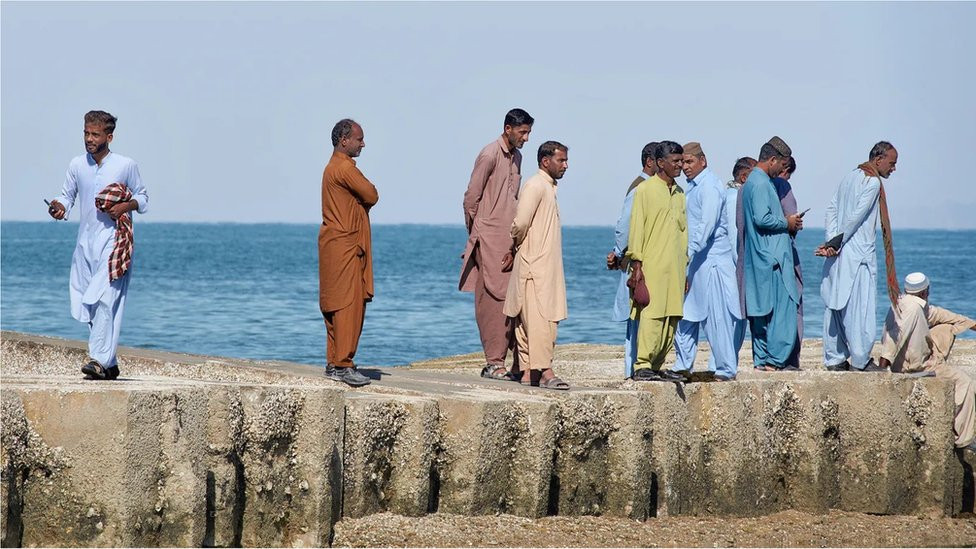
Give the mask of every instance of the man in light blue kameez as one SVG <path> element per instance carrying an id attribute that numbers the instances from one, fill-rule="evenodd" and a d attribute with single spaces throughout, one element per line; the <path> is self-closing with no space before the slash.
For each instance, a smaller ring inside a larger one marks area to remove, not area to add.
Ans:
<path id="1" fill-rule="evenodd" d="M 802 228 L 802 219 L 796 214 L 786 217 L 770 178 L 781 173 L 793 152 L 788 145 L 779 137 L 773 137 L 761 149 L 757 165 L 751 172 L 742 190 L 745 242 L 744 263 L 746 310 L 752 337 L 754 364 L 757 370 L 797 369 L 786 365 L 796 343 L 797 331 L 796 316 L 800 298 L 796 282 L 790 234 Z"/>
<path id="2" fill-rule="evenodd" d="M 729 221 L 728 234 L 732 246 L 739 301 L 740 318 L 746 319 L 745 306 L 744 269 L 742 256 L 744 255 L 744 219 L 740 197 L 744 185 L 751 171 L 757 163 L 755 159 L 748 157 L 741 157 L 736 162 L 733 168 L 733 179 L 727 184 L 726 199 L 726 209 Z M 743 322 L 738 324 L 734 339 L 736 353 L 740 350 L 744 341 L 747 323 Z"/>
<path id="3" fill-rule="evenodd" d="M 629 236 L 630 220 L 634 194 L 639 184 L 654 175 L 656 171 L 654 152 L 657 142 L 651 142 L 644 146 L 641 155 L 642 171 L 631 183 L 627 191 L 620 215 L 616 224 L 614 246 L 607 258 L 607 269 L 621 271 L 616 293 L 611 320 L 618 322 L 626 322 L 625 351 L 625 378 L 632 376 L 637 353 L 637 331 L 639 323 L 639 318 L 630 319 L 631 310 L 630 291 L 626 284 L 629 276 L 629 261 L 625 255 Z"/>
<path id="4" fill-rule="evenodd" d="M 716 174 L 707 167 L 707 159 L 698 142 L 684 144 L 683 168 L 687 181 L 686 191 L 688 228 L 688 244 L 687 291 L 684 302 L 683 317 L 678 324 L 675 337 L 676 362 L 673 371 L 691 374 L 699 340 L 699 334 L 703 330 L 711 350 L 709 369 L 718 381 L 731 381 L 737 374 L 738 352 L 735 342 L 738 325 L 743 323 L 736 280 L 733 246 L 728 234 L 730 223 L 726 202 L 727 187 Z"/>
<path id="5" fill-rule="evenodd" d="M 828 370 L 878 371 L 883 370 L 874 364 L 870 354 L 877 336 L 876 315 L 876 289 L 877 281 L 876 236 L 879 214 L 879 196 L 882 178 L 887 178 L 895 169 L 898 153 L 890 143 L 883 141 L 872 147 L 868 162 L 878 174 L 870 175 L 860 167 L 850 172 L 842 181 L 827 208 L 825 230 L 827 241 L 842 233 L 840 248 L 828 254 L 819 248 L 818 255 L 826 255 L 821 286 L 821 295 L 825 304 L 823 335 L 824 362 Z"/>
<path id="6" fill-rule="evenodd" d="M 111 114 L 101 111 L 91 111 L 85 115 L 84 135 L 87 154 L 76 157 L 70 162 L 61 194 L 50 203 L 49 214 L 56 219 L 65 219 L 73 207 L 77 207 L 79 225 L 77 242 L 72 259 L 69 288 L 72 316 L 90 327 L 88 351 L 91 360 L 82 367 L 82 373 L 92 379 L 116 379 L 119 374 L 116 355 L 124 307 L 131 270 L 114 279 L 110 279 L 110 259 L 117 244 L 117 221 L 134 210 L 144 214 L 148 207 L 148 196 L 135 161 L 109 150 L 108 145 L 112 141 L 116 120 Z M 105 211 L 96 208 L 96 196 L 113 183 L 123 183 L 132 196 L 131 200 L 119 202 Z"/>

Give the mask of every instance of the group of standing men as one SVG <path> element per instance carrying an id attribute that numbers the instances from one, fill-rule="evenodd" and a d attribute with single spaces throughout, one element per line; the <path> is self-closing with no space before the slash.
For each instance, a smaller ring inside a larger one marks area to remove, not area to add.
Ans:
<path id="1" fill-rule="evenodd" d="M 682 146 L 671 140 L 646 144 L 640 157 L 644 168 L 628 189 L 617 225 L 614 249 L 607 255 L 607 268 L 621 270 L 613 314 L 614 320 L 627 321 L 625 364 L 626 375 L 638 381 L 683 381 L 689 379 L 701 335 L 708 340 L 711 350 L 709 366 L 717 381 L 730 381 L 737 376 L 739 351 L 743 342 L 747 321 L 752 334 L 754 364 L 760 370 L 798 369 L 800 287 L 799 264 L 793 239 L 803 224 L 787 180 L 796 168 L 789 146 L 777 136 L 762 146 L 758 161 L 741 157 L 733 170 L 733 181 L 726 185 L 710 168 L 702 146 L 695 141 Z M 674 345 L 677 360 L 671 369 L 663 368 L 666 355 Z M 674 180 L 683 171 L 687 180 L 685 191 Z"/>
<path id="2" fill-rule="evenodd" d="M 570 385 L 556 376 L 551 367 L 558 323 L 567 317 L 566 295 L 559 214 L 556 198 L 558 183 L 568 168 L 568 147 L 556 141 L 545 141 L 537 151 L 538 172 L 521 184 L 522 146 L 527 142 L 535 120 L 523 109 L 513 109 L 505 115 L 501 137 L 484 147 L 477 157 L 463 204 L 464 218 L 469 237 L 463 256 L 459 289 L 474 292 L 475 314 L 487 362 L 482 372 L 483 377 L 515 380 L 527 385 L 556 390 L 568 390 Z M 327 377 L 357 387 L 371 383 L 355 366 L 354 359 L 363 324 L 365 308 L 374 295 L 368 210 L 379 201 L 376 189 L 360 172 L 354 160 L 365 146 L 363 128 L 352 119 L 339 120 L 332 132 L 333 153 L 322 177 L 322 223 L 319 236 L 320 307 L 327 328 Z M 505 369 L 508 352 L 513 352 L 513 370 Z"/>
<path id="3" fill-rule="evenodd" d="M 613 313 L 614 320 L 626 322 L 625 374 L 637 381 L 684 381 L 689 378 L 701 334 L 712 348 L 709 367 L 718 382 L 735 379 L 747 321 L 751 333 L 754 365 L 758 371 L 798 370 L 802 325 L 802 274 L 794 237 L 804 224 L 788 181 L 797 167 L 790 148 L 779 136 L 762 145 L 758 159 L 739 158 L 727 186 L 710 168 L 700 143 L 651 142 L 641 152 L 642 173 L 629 184 L 606 267 L 621 271 Z M 558 182 L 568 169 L 568 146 L 546 140 L 537 151 L 538 171 L 521 186 L 521 148 L 528 140 L 535 120 L 523 109 L 513 109 L 505 115 L 502 135 L 479 152 L 462 205 L 469 238 L 463 254 L 459 289 L 474 292 L 475 315 L 487 361 L 481 376 L 558 390 L 570 387 L 553 373 L 552 362 L 558 323 L 568 317 L 557 194 Z M 899 153 L 883 140 L 870 149 L 869 158 L 844 178 L 827 208 L 825 242 L 814 253 L 826 258 L 820 292 L 824 302 L 824 362 L 828 370 L 887 371 L 936 375 L 951 380 L 955 386 L 957 447 L 976 444 L 976 381 L 947 362 L 956 334 L 976 328 L 976 321 L 929 304 L 929 280 L 923 273 L 908 274 L 902 294 L 895 276 L 890 227 L 883 183 L 895 170 Z M 116 379 L 119 375 L 116 354 L 134 246 L 131 211 L 146 212 L 149 200 L 135 161 L 109 151 L 117 119 L 105 111 L 91 111 L 83 118 L 86 154 L 71 160 L 61 194 L 48 203 L 51 217 L 64 220 L 76 205 L 81 219 L 69 284 L 72 316 L 90 327 L 89 356 L 81 371 L 90 379 Z M 371 382 L 353 364 L 367 304 L 374 296 L 369 211 L 379 200 L 375 186 L 357 169 L 355 159 L 365 146 L 364 129 L 352 119 L 342 119 L 332 128 L 333 153 L 322 176 L 322 223 L 319 233 L 320 308 L 327 328 L 327 376 L 355 387 Z M 874 317 L 877 272 L 875 242 L 878 222 L 882 225 L 891 308 L 883 330 L 880 366 L 870 357 L 877 333 Z M 673 344 L 677 360 L 670 370 L 662 367 Z M 687 192 L 675 182 L 682 170 L 687 180 Z M 514 354 L 511 371 L 504 366 L 509 351 Z"/>
<path id="4" fill-rule="evenodd" d="M 522 384 L 564 391 L 570 386 L 555 375 L 551 367 L 559 321 L 567 317 L 566 291 L 562 257 L 561 228 L 556 198 L 558 181 L 568 169 L 568 147 L 556 141 L 546 141 L 538 148 L 537 159 L 539 170 L 521 186 L 521 148 L 528 140 L 535 120 L 525 110 L 516 108 L 506 113 L 501 136 L 483 148 L 476 159 L 463 201 L 464 220 L 469 236 L 463 253 L 459 290 L 474 292 L 475 315 L 486 359 L 481 375 L 486 378 L 517 381 Z M 511 371 L 504 364 L 510 350 L 513 357 Z"/>

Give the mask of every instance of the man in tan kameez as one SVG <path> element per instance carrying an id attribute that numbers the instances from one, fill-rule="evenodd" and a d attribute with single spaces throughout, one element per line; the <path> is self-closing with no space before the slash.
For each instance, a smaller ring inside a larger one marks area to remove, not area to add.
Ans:
<path id="1" fill-rule="evenodd" d="M 509 233 L 514 217 L 519 193 L 521 157 L 519 150 L 528 139 L 534 120 L 526 111 L 516 108 L 506 113 L 501 136 L 483 148 L 477 157 L 463 201 L 464 219 L 469 235 L 463 255 L 459 290 L 474 292 L 475 315 L 486 360 L 481 376 L 494 379 L 508 379 L 505 362 L 509 349 L 513 352 L 513 375 L 518 373 L 518 356 L 515 350 L 514 324 L 502 312 L 514 254 Z"/>
<path id="2" fill-rule="evenodd" d="M 933 372 L 937 377 L 951 380 L 954 384 L 956 411 L 954 426 L 957 447 L 971 447 L 976 450 L 976 381 L 960 369 L 947 363 L 956 335 L 967 330 L 976 330 L 976 320 L 952 312 L 929 304 L 929 279 L 922 273 L 915 272 L 908 275 L 905 281 L 905 293 L 899 299 L 897 312 L 891 309 L 886 319 L 881 344 L 880 366 L 884 368 L 890 367 L 892 372 L 914 373 L 921 372 Z"/>
<path id="3" fill-rule="evenodd" d="M 682 316 L 686 277 L 688 239 L 684 192 L 676 183 L 675 178 L 681 173 L 683 148 L 674 141 L 661 141 L 655 149 L 656 174 L 638 185 L 633 202 L 627 255 L 631 260 L 631 280 L 628 285 L 646 285 L 650 299 L 646 306 L 641 306 L 632 300 L 631 318 L 639 319 L 638 334 L 638 348 L 633 377 L 636 381 L 683 381 L 686 377 L 675 372 L 662 369 L 667 353 L 671 349 L 677 325 Z"/>
<path id="4" fill-rule="evenodd" d="M 378 202 L 378 194 L 374 185 L 362 175 L 353 158 L 358 156 L 365 145 L 363 131 L 360 125 L 350 119 L 343 119 L 336 124 L 332 132 L 333 153 L 324 171 L 322 179 L 322 223 L 319 234 L 320 307 L 327 327 L 327 363 L 325 375 L 332 379 L 344 382 L 351 386 L 362 386 L 370 383 L 369 379 L 357 371 L 353 361 L 362 331 L 366 303 L 374 297 L 369 209 Z"/>
<path id="5" fill-rule="evenodd" d="M 558 181 L 568 168 L 568 147 L 554 141 L 547 141 L 540 146 L 538 153 L 539 172 L 527 180 L 522 189 L 517 211 L 510 231 L 517 252 L 504 306 L 504 314 L 517 319 L 515 331 L 522 370 L 521 384 L 566 391 L 570 386 L 554 374 L 551 366 L 559 321 L 567 318 L 566 292 L 562 256 L 560 219 L 556 197 Z"/>

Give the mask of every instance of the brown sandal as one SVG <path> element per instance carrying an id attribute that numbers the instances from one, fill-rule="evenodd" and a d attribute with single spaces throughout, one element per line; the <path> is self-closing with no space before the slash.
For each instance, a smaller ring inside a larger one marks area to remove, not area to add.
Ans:
<path id="1" fill-rule="evenodd" d="M 541 388 L 553 390 L 570 390 L 570 385 L 566 382 L 557 377 L 553 376 L 547 380 L 540 381 L 538 386 Z"/>

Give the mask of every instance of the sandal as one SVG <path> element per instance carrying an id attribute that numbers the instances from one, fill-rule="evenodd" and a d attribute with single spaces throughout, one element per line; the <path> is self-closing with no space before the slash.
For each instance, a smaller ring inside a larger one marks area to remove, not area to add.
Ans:
<path id="1" fill-rule="evenodd" d="M 85 379 L 96 380 L 106 380 L 108 377 L 106 370 L 100 363 L 95 360 L 91 360 L 81 368 L 81 372 L 86 375 Z"/>
<path id="2" fill-rule="evenodd" d="M 570 385 L 566 382 L 557 377 L 553 376 L 547 380 L 540 381 L 538 386 L 541 388 L 553 390 L 570 390 Z"/>
<path id="3" fill-rule="evenodd" d="M 503 365 L 496 365 L 486 364 L 483 368 L 480 374 L 482 378 L 498 380 L 509 380 L 510 378 L 507 371 Z"/>

